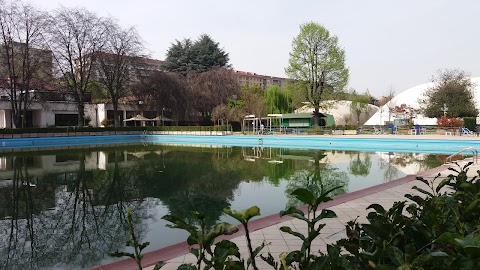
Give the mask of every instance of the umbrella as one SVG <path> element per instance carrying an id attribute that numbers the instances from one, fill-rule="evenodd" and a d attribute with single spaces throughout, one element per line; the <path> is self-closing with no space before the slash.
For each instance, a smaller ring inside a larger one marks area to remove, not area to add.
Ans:
<path id="1" fill-rule="evenodd" d="M 152 121 L 152 119 L 147 118 L 141 115 L 137 115 L 131 118 L 126 119 L 123 121 Z"/>
<path id="2" fill-rule="evenodd" d="M 136 115 L 136 116 L 123 120 L 124 121 L 142 121 L 143 124 L 140 124 L 143 126 L 145 121 L 152 121 L 152 119 L 147 118 L 142 115 Z M 135 125 L 136 127 L 136 122 Z"/>
<path id="3" fill-rule="evenodd" d="M 163 116 L 158 116 L 150 120 L 157 121 L 175 121 L 171 119 Z"/>

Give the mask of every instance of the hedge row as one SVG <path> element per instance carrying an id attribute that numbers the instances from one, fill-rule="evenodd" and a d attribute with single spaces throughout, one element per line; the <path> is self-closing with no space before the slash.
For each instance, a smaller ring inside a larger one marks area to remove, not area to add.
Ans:
<path id="1" fill-rule="evenodd" d="M 0 129 L 0 134 L 12 134 L 35 133 L 54 133 L 77 132 L 92 132 L 115 131 L 141 131 L 145 130 L 150 131 L 223 131 L 230 130 L 231 126 L 221 125 L 217 126 L 153 126 L 148 126 L 126 127 L 74 127 L 76 126 L 68 127 L 56 127 L 34 128 L 23 128 L 9 129 L 11 128 Z"/>

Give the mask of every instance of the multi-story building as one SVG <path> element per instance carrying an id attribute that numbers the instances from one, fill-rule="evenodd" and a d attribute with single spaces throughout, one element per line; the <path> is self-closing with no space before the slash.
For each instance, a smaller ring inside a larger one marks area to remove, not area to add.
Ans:
<path id="1" fill-rule="evenodd" d="M 58 89 L 53 89 L 57 87 L 37 86 L 28 91 L 29 99 L 31 102 L 28 107 L 26 118 L 26 126 L 32 127 L 43 127 L 53 125 L 57 126 L 76 125 L 78 112 L 77 107 L 71 92 Z M 132 82 L 140 81 L 154 72 L 162 70 L 163 61 L 142 57 L 130 57 L 128 61 L 130 76 L 129 80 Z M 241 85 L 257 85 L 264 90 L 273 85 L 284 87 L 286 79 L 284 78 L 262 75 L 250 72 L 232 71 Z M 90 93 L 87 93 L 85 106 L 86 124 L 94 126 L 102 126 L 103 120 L 112 118 L 112 104 L 92 104 Z M 7 128 L 14 127 L 11 106 L 8 94 L 8 80 L 0 80 L 0 128 Z M 118 109 L 121 114 L 121 120 L 127 119 L 138 114 L 143 114 L 151 118 L 156 117 L 155 112 L 146 112 L 142 101 L 134 100 L 130 102 L 121 102 Z M 38 50 L 34 52 L 38 58 L 38 62 L 42 64 L 43 68 L 37 72 L 43 73 L 42 78 L 50 78 L 50 82 L 53 82 L 52 75 L 53 59 L 51 51 Z M 101 63 L 94 58 L 87 59 L 93 63 L 91 74 L 91 78 L 98 79 L 105 76 L 101 69 Z M 115 63 L 114 55 L 110 54 L 101 53 L 105 63 L 113 67 Z M 2 52 L 0 48 L 0 57 Z"/>
<path id="2" fill-rule="evenodd" d="M 145 78 L 152 74 L 153 72 L 162 70 L 162 65 L 163 61 L 142 57 L 137 56 L 133 57 L 129 56 L 121 56 L 121 58 L 118 56 L 113 54 L 102 52 L 98 52 L 93 59 L 93 65 L 91 71 L 91 76 L 95 79 L 99 79 L 105 77 L 105 73 L 104 68 L 112 67 L 113 68 L 119 64 L 127 66 L 128 72 L 127 76 L 129 82 L 137 82 L 144 78 Z"/>
<path id="3" fill-rule="evenodd" d="M 23 65 L 24 62 L 26 45 L 23 43 L 12 42 L 9 47 L 10 54 L 7 54 L 7 48 L 4 44 L 0 44 L 0 79 L 5 83 L 10 83 L 14 79 L 21 83 L 22 77 L 22 73 L 24 72 Z M 29 70 L 31 73 L 31 88 L 38 87 L 35 85 L 51 81 L 53 77 L 53 56 L 52 51 L 48 50 L 30 47 L 28 59 L 29 65 Z M 9 71 L 9 61 L 15 65 L 15 74 L 11 74 Z M 16 78 L 9 78 L 13 76 Z"/>
<path id="4" fill-rule="evenodd" d="M 262 75 L 255 73 L 242 71 L 232 70 L 233 74 L 237 77 L 238 82 L 242 85 L 257 86 L 261 87 L 262 89 L 266 89 L 270 87 L 270 86 L 277 85 L 281 88 L 283 88 L 286 82 L 286 78 L 276 77 L 264 75 Z"/>

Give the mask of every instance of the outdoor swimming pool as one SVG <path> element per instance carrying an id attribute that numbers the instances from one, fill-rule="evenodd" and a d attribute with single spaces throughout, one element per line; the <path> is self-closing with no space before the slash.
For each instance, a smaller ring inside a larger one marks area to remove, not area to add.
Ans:
<path id="1" fill-rule="evenodd" d="M 466 147 L 471 147 L 478 148 L 480 145 L 480 140 L 451 140 L 415 139 L 415 137 L 406 139 L 402 138 L 384 138 L 380 139 L 374 138 L 317 137 L 287 136 L 203 136 L 181 135 L 117 135 L 115 136 L 89 136 L 67 137 L 30 138 L 14 139 L 4 139 L 0 140 L 0 150 L 11 149 L 22 149 L 31 148 L 38 149 L 67 146 L 86 146 L 108 144 L 145 143 L 199 145 L 240 146 L 254 146 L 292 148 L 301 148 L 331 150 L 381 151 L 386 152 L 404 152 L 452 154 Z"/>
<path id="2" fill-rule="evenodd" d="M 128 235 L 123 215 L 128 206 L 133 210 L 136 228 L 143 240 L 152 242 L 146 252 L 186 240 L 186 235 L 181 231 L 166 228 L 161 216 L 171 213 L 187 218 L 192 210 L 206 212 L 209 225 L 221 220 L 234 222 L 221 213 L 224 207 L 240 210 L 258 204 L 263 216 L 274 214 L 296 202 L 288 194 L 296 188 L 305 186 L 313 178 L 329 186 L 344 185 L 339 194 L 350 192 L 395 179 L 440 165 L 448 154 L 476 142 L 435 142 L 419 144 L 412 143 L 407 148 L 412 152 L 392 151 L 407 142 L 392 141 L 386 151 L 357 151 L 350 149 L 360 145 L 359 140 L 315 140 L 311 138 L 290 138 L 265 137 L 260 144 L 257 137 L 242 137 L 146 136 L 129 135 L 121 137 L 98 137 L 28 139 L 7 141 L 3 147 L 24 148 L 29 144 L 39 151 L 0 153 L 0 268 L 11 269 L 87 269 L 113 260 L 105 253 L 123 248 Z M 74 145 L 89 145 L 83 149 L 48 150 L 52 147 L 66 147 Z M 380 144 L 378 140 L 367 143 L 360 147 L 372 147 Z M 133 145 L 113 146 L 121 142 Z M 195 147 L 178 146 L 184 144 L 194 145 Z"/>

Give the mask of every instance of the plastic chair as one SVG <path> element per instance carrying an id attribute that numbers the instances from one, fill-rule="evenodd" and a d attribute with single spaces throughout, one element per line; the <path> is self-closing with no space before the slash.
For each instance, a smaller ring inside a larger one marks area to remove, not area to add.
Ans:
<path id="1" fill-rule="evenodd" d="M 463 127 L 461 129 L 463 135 L 472 136 L 473 136 L 473 132 L 468 129 L 469 128 Z"/>
<path id="2" fill-rule="evenodd" d="M 398 130 L 397 126 L 393 126 L 392 129 L 392 134 L 398 134 Z"/>
<path id="3" fill-rule="evenodd" d="M 377 135 L 383 134 L 383 131 L 382 130 L 375 127 L 374 128 L 374 134 Z"/>

